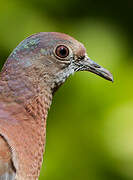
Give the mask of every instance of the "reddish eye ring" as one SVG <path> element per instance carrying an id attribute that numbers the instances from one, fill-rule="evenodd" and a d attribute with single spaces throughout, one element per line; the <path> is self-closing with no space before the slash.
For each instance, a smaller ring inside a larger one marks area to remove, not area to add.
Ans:
<path id="1" fill-rule="evenodd" d="M 69 55 L 69 51 L 68 47 L 67 47 L 64 45 L 61 45 L 57 46 L 55 50 L 55 54 L 57 57 L 62 59 L 67 57 Z"/>

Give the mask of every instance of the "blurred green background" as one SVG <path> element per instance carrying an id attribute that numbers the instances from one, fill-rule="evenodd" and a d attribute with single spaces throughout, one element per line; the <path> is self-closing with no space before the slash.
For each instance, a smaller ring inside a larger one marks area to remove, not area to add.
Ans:
<path id="1" fill-rule="evenodd" d="M 44 157 L 43 167 L 41 171 L 40 180 L 91 180 L 133 180 L 133 53 L 132 49 L 133 41 L 133 14 L 133 1 L 125 0 L 121 1 L 117 0 L 108 1 L 104 0 L 90 0 L 86 1 L 76 0 L 25 0 L 21 1 L 17 0 L 0 0 L 0 65 L 1 67 L 8 56 L 17 45 L 21 41 L 26 37 L 34 33 L 42 31 L 55 31 L 67 33 L 85 44 L 89 56 L 98 63 L 111 71 L 114 76 L 114 83 L 109 82 L 93 74 L 85 72 L 80 72 L 70 77 L 66 83 L 61 87 L 54 97 L 52 106 L 48 116 L 47 131 L 47 138 L 46 151 Z"/>

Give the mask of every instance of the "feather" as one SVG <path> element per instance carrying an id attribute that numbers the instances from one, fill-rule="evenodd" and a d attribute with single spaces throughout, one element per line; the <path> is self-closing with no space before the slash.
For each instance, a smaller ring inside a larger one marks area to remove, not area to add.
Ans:
<path id="1" fill-rule="evenodd" d="M 0 175 L 0 180 L 15 180 L 15 173 L 14 172 L 10 173 L 11 172 L 8 172 L 4 173 L 1 177 Z"/>

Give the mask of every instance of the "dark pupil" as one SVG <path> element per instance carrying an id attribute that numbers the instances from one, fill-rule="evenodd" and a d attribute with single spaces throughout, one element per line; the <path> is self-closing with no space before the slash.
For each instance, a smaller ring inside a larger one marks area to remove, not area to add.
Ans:
<path id="1" fill-rule="evenodd" d="M 63 48 L 60 48 L 59 52 L 62 57 L 66 56 L 67 52 L 67 50 L 66 49 L 62 47 Z"/>

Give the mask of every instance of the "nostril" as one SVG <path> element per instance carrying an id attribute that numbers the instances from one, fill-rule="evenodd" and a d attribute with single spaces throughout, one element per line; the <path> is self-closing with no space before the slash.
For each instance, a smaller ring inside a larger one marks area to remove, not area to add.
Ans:
<path id="1" fill-rule="evenodd" d="M 97 68 L 101 68 L 101 66 L 95 63 L 91 65 L 93 65 L 93 67 Z"/>
<path id="2" fill-rule="evenodd" d="M 89 61 L 91 66 L 93 66 L 93 68 L 100 68 L 102 67 L 89 58 L 88 59 Z"/>

